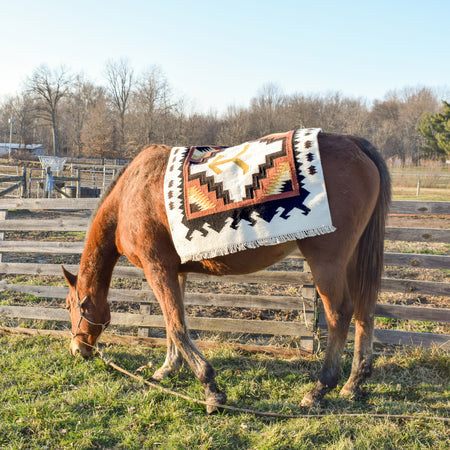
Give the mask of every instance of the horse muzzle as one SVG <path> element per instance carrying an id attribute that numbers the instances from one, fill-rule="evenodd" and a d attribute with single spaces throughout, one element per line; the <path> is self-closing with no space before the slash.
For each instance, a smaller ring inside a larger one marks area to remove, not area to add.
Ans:
<path id="1" fill-rule="evenodd" d="M 93 355 L 93 347 L 89 345 L 85 345 L 81 340 L 76 337 L 75 337 L 71 339 L 70 347 L 70 351 L 73 357 L 74 356 L 80 355 L 84 358 L 92 357 Z"/>

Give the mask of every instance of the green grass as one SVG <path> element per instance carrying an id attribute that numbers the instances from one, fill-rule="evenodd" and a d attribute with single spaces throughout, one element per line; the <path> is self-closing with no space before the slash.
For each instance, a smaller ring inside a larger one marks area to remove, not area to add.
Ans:
<path id="1" fill-rule="evenodd" d="M 376 317 L 375 320 L 375 328 L 405 331 L 410 331 L 428 333 L 447 333 L 449 332 L 447 324 L 439 324 L 435 322 L 422 320 L 421 321 L 413 320 L 396 319 L 392 318 Z"/>
<path id="2" fill-rule="evenodd" d="M 98 359 L 84 360 L 69 356 L 68 341 L 45 336 L 31 337 L 0 335 L 0 447 L 9 449 L 24 448 L 119 448 L 140 449 L 144 448 L 261 449 L 319 448 L 336 449 L 426 448 L 443 449 L 450 446 L 448 424 L 424 419 L 419 416 L 446 416 L 450 398 L 450 355 L 442 350 L 405 350 L 377 355 L 373 376 L 367 385 L 368 396 L 354 403 L 339 398 L 335 392 L 329 396 L 322 409 L 312 411 L 330 414 L 325 418 L 277 420 L 226 412 L 207 417 L 203 407 L 146 387 L 113 371 Z M 206 353 L 217 371 L 219 385 L 227 390 L 230 405 L 295 414 L 309 412 L 298 406 L 304 393 L 312 387 L 320 368 L 320 360 L 297 359 L 288 361 L 260 355 L 244 356 L 227 347 Z M 156 367 L 164 361 L 164 349 L 114 346 L 106 349 L 107 355 L 132 372 L 149 361 Z M 201 386 L 184 366 L 180 373 L 163 384 L 197 398 L 203 398 Z M 399 414 L 418 415 L 415 420 L 392 420 L 367 417 L 357 418 L 340 417 L 338 412 Z M 350 354 L 344 354 L 343 371 L 347 376 L 351 365 Z M 152 374 L 148 371 L 143 374 L 147 379 Z"/>

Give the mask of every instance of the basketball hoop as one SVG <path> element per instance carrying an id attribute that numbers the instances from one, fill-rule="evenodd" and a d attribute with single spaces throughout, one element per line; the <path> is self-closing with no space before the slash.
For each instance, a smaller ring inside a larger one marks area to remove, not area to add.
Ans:
<path id="1" fill-rule="evenodd" d="M 54 156 L 39 156 L 39 159 L 43 169 L 46 171 L 48 167 L 49 168 L 51 169 L 52 173 L 57 175 L 58 177 L 60 174 L 61 171 L 62 173 L 66 160 L 67 162 L 67 158 L 62 158 Z"/>

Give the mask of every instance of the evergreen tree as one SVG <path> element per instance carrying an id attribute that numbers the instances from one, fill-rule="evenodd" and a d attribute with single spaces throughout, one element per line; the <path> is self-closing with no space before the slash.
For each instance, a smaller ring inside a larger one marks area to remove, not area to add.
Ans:
<path id="1" fill-rule="evenodd" d="M 417 130 L 424 136 L 426 143 L 421 149 L 428 155 L 436 155 L 442 158 L 450 157 L 450 103 L 443 101 L 443 105 L 444 107 L 442 112 L 434 114 L 424 114 Z"/>

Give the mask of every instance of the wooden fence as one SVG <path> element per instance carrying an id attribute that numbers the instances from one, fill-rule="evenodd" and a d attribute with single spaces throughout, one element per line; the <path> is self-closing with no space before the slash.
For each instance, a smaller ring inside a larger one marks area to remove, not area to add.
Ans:
<path id="1" fill-rule="evenodd" d="M 209 331 L 293 337 L 301 349 L 313 352 L 317 334 L 324 322 L 319 315 L 318 300 L 312 277 L 305 264 L 302 272 L 289 270 L 266 270 L 243 276 L 207 277 L 190 273 L 188 280 L 194 282 L 213 281 L 217 282 L 246 284 L 251 283 L 302 286 L 301 295 L 238 295 L 211 293 L 187 293 L 185 304 L 206 307 L 233 307 L 296 312 L 289 321 L 275 320 L 252 320 L 211 317 L 188 317 L 188 324 L 191 329 Z M 70 255 L 80 255 L 85 243 L 80 242 L 3 239 L 5 234 L 11 231 L 32 232 L 60 231 L 77 232 L 86 230 L 89 212 L 96 207 L 97 199 L 0 199 L 0 251 L 5 257 L 0 263 L 0 275 L 61 275 L 61 265 L 51 262 L 27 261 L 32 254 L 47 255 L 59 255 L 61 262 L 66 262 Z M 112 312 L 112 323 L 120 326 L 139 327 L 139 335 L 146 336 L 149 329 L 165 327 L 161 314 L 152 314 L 152 308 L 156 301 L 146 283 L 139 284 L 143 279 L 143 272 L 131 265 L 117 265 L 114 271 L 114 278 L 133 278 L 139 280 L 137 289 L 110 289 L 109 300 L 115 305 L 140 304 L 140 313 Z M 0 305 L 0 317 L 27 319 L 68 321 L 69 317 L 63 301 L 67 294 L 67 288 L 45 284 L 35 285 L 12 283 L 0 281 L 0 289 L 28 294 L 43 298 L 61 299 L 58 307 Z M 398 305 L 377 304 L 376 316 L 400 319 L 441 322 L 450 322 L 450 311 L 446 308 L 415 307 Z M 450 348 L 450 335 L 376 329 L 374 341 L 382 343 L 407 344 L 430 346 L 435 345 Z M 383 291 L 412 293 L 450 297 L 449 283 L 383 278 L 382 287 Z M 450 269 L 450 256 L 394 253 L 385 253 L 386 265 L 394 266 Z M 387 240 L 434 242 L 450 243 L 450 230 L 398 228 L 389 227 L 387 231 Z M 390 213 L 399 214 L 417 214 L 450 215 L 450 202 L 394 202 Z M 29 210 L 39 214 L 40 218 L 19 218 L 14 210 Z M 42 218 L 42 210 L 49 212 L 59 211 L 57 218 Z M 77 272 L 77 264 L 65 264 L 70 271 Z M 80 218 L 80 210 L 86 210 L 86 215 Z"/>
<path id="2" fill-rule="evenodd" d="M 5 196 L 15 191 L 18 191 L 18 196 L 22 197 L 26 197 L 27 193 L 27 183 L 26 168 L 22 168 L 22 175 L 11 175 L 7 174 L 3 175 L 0 175 L 0 185 L 1 183 L 3 188 L 0 192 L 0 197 Z M 18 174 L 19 172 L 19 168 L 16 168 Z"/>
<path id="3" fill-rule="evenodd" d="M 120 166 L 93 166 L 76 164 L 72 164 L 60 175 L 53 174 L 41 168 L 30 168 L 14 166 L 2 166 L 5 173 L 0 174 L 0 197 L 7 196 L 13 198 L 46 198 L 50 197 L 75 198 L 94 198 L 99 196 L 111 182 L 120 168 Z M 49 185 L 48 179 L 51 174 L 51 192 L 47 190 Z M 17 175 L 12 174 L 17 171 Z"/>

